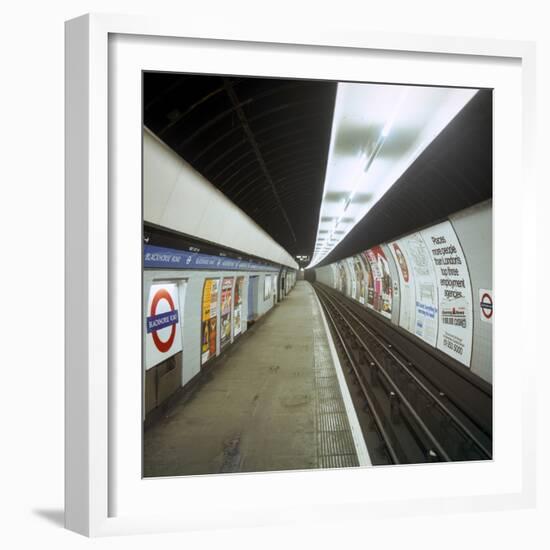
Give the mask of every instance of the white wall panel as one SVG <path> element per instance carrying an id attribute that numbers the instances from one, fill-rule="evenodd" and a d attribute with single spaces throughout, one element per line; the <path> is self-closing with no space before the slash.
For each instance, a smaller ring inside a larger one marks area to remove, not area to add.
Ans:
<path id="1" fill-rule="evenodd" d="M 147 220 L 160 220 L 172 194 L 181 169 L 176 160 L 176 155 L 170 149 L 153 145 L 154 138 L 146 131 L 144 137 L 143 158 L 143 200 L 144 218 Z"/>
<path id="2" fill-rule="evenodd" d="M 295 268 L 299 267 L 292 256 L 221 192 L 145 128 L 143 150 L 144 221 L 148 222 L 268 260 Z"/>
<path id="3" fill-rule="evenodd" d="M 209 195 L 207 191 L 197 178 L 189 177 L 180 171 L 170 196 L 160 216 L 155 220 L 145 218 L 145 221 L 150 221 L 164 227 L 170 228 L 191 235 L 198 235 L 198 228 L 204 216 Z M 146 189 L 149 185 L 155 189 L 163 186 L 164 184 L 160 178 L 163 175 L 158 173 L 150 183 L 145 180 L 144 185 Z"/>
<path id="4" fill-rule="evenodd" d="M 333 272 L 331 265 L 326 265 L 328 266 L 323 266 L 319 268 L 315 268 L 316 280 L 317 281 L 326 285 L 333 288 L 335 287 Z"/>
<path id="5" fill-rule="evenodd" d="M 480 320 L 479 295 L 479 289 L 493 289 L 492 257 L 492 201 L 487 201 L 451 216 L 450 219 L 467 260 L 471 283 L 473 303 L 473 318 L 474 336 L 471 364 L 471 371 L 492 383 L 492 331 L 493 325 Z"/>

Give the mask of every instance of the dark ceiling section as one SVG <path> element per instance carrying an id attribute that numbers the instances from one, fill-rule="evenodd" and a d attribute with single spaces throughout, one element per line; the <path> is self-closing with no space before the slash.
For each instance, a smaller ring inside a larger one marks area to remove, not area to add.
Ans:
<path id="1" fill-rule="evenodd" d="M 314 247 L 325 174 L 336 88 L 336 83 L 328 82 L 153 73 L 144 73 L 144 124 L 253 219 L 292 255 L 311 255 Z"/>
<path id="2" fill-rule="evenodd" d="M 341 244 L 334 249 L 319 265 L 325 265 L 367 249 L 371 247 L 441 220 L 451 214 L 492 197 L 492 90 L 480 90 L 384 196 L 350 232 Z"/>

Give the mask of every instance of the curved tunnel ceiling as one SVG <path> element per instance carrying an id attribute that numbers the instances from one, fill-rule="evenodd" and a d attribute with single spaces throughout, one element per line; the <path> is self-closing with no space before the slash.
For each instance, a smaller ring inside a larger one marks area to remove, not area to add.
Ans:
<path id="1" fill-rule="evenodd" d="M 336 89 L 336 83 L 328 82 L 174 74 L 170 73 L 144 73 L 143 85 L 144 99 L 144 124 L 163 141 L 235 203 L 293 256 L 311 254 L 315 241 L 324 181 Z"/>
<path id="2" fill-rule="evenodd" d="M 318 266 L 325 265 L 350 256 L 368 248 L 442 220 L 451 214 L 492 198 L 493 181 L 492 162 L 492 90 L 479 90 L 470 101 L 373 207 L 368 213 L 350 232 L 347 236 Z"/>
<path id="3" fill-rule="evenodd" d="M 313 255 L 319 224 L 331 135 L 337 87 L 335 82 L 176 74 L 172 73 L 144 73 L 143 83 L 144 105 L 144 124 L 163 141 L 235 203 L 293 256 L 308 256 L 301 264 L 306 266 Z M 490 90 L 480 90 L 353 229 L 319 265 L 326 264 L 441 219 L 451 213 L 490 198 L 492 194 L 492 94 Z"/>
<path id="4" fill-rule="evenodd" d="M 475 89 L 356 83 L 339 83 L 337 92 L 324 192 L 315 250 L 310 267 L 323 260 L 386 193 L 424 150 L 476 94 Z"/>

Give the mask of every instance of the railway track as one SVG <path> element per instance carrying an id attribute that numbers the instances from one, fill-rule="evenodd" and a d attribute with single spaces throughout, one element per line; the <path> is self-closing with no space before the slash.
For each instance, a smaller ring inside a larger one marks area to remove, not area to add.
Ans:
<path id="1" fill-rule="evenodd" d="M 461 385 L 461 392 L 466 381 L 457 374 L 448 374 L 443 389 L 439 379 L 425 372 L 390 341 L 387 331 L 383 334 L 379 327 L 374 328 L 347 299 L 334 291 L 317 283 L 313 285 L 325 312 L 342 360 L 346 365 L 363 403 L 363 412 L 368 420 L 363 430 L 369 452 L 376 457 L 375 464 L 404 464 L 428 462 L 483 460 L 492 459 L 492 436 L 487 421 L 481 421 L 478 412 L 480 400 L 486 400 L 484 407 L 490 406 L 491 395 L 471 383 L 472 402 L 476 404 L 472 413 L 466 399 L 459 399 L 446 391 L 452 384 L 448 377 L 456 376 L 456 384 Z M 440 368 L 448 370 L 447 366 L 441 362 Z"/>

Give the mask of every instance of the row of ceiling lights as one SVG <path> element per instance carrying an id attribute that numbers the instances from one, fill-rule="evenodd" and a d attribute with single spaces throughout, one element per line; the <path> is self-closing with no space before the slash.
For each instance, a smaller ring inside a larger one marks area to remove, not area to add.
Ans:
<path id="1" fill-rule="evenodd" d="M 321 207 L 317 238 L 313 257 L 308 267 L 312 267 L 322 261 L 362 218 L 391 186 L 400 174 L 390 178 L 391 170 L 382 171 L 378 162 L 376 177 L 369 177 L 369 172 L 395 125 L 412 131 L 412 141 L 400 151 L 401 157 L 393 161 L 403 167 L 403 172 L 474 95 L 477 90 L 386 85 L 338 83 L 337 94 L 323 199 Z M 350 178 L 344 176 L 338 166 L 342 164 L 344 155 L 336 151 L 336 143 L 349 128 L 364 127 L 366 143 L 370 139 L 371 147 L 362 144 L 354 162 L 353 173 Z M 327 215 L 331 208 L 326 195 L 332 191 L 339 191 L 342 186 L 343 180 L 353 182 L 347 196 L 340 201 L 340 209 L 337 214 Z M 362 192 L 364 198 L 369 188 L 376 188 L 377 194 L 362 210 L 350 216 L 348 212 L 358 194 Z M 383 113 L 383 124 L 377 124 L 379 129 L 374 135 L 372 122 L 368 117 L 375 117 Z M 335 220 L 331 228 L 326 227 L 327 220 Z M 366 103 L 365 113 L 361 107 Z"/>

